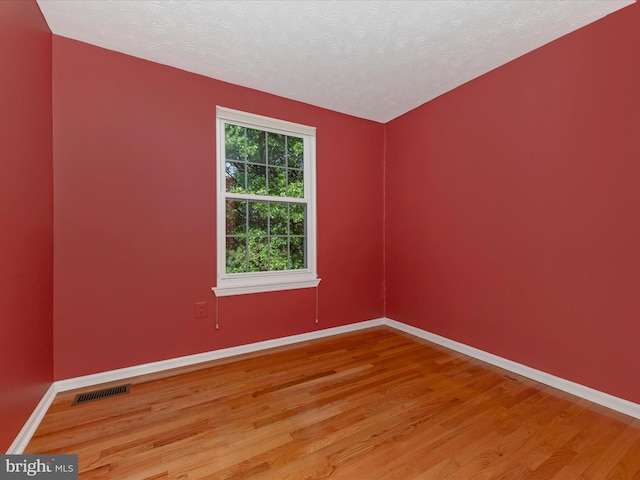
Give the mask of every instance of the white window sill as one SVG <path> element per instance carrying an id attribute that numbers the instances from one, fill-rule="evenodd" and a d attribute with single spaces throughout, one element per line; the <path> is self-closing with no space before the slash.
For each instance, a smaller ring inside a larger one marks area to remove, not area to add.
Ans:
<path id="1" fill-rule="evenodd" d="M 315 279 L 303 280 L 275 281 L 267 283 L 250 283 L 246 282 L 238 283 L 231 283 L 211 288 L 217 297 L 269 292 L 307 288 L 316 288 L 322 279 L 316 278 Z"/>

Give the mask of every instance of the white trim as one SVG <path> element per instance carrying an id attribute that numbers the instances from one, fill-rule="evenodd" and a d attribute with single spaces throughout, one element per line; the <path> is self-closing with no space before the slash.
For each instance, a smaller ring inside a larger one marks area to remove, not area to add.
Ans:
<path id="1" fill-rule="evenodd" d="M 281 203 L 298 204 L 306 205 L 308 202 L 306 198 L 273 196 L 236 193 L 231 193 L 227 192 L 225 195 L 227 199 L 233 199 L 249 201 L 267 201 L 277 203 L 277 202 Z"/>
<path id="2" fill-rule="evenodd" d="M 27 421 L 6 452 L 6 454 L 22 454 L 34 434 L 47 411 L 55 398 L 57 392 L 55 382 L 49 386 L 47 391 L 42 398 Z"/>
<path id="3" fill-rule="evenodd" d="M 512 372 L 579 397 L 620 412 L 640 420 L 640 404 L 629 401 L 553 375 L 490 353 L 404 323 L 385 318 L 384 323 L 393 328 L 434 343 Z"/>
<path id="4" fill-rule="evenodd" d="M 301 124 L 250 113 L 220 106 L 216 106 L 216 117 L 232 122 L 244 124 L 248 126 L 255 126 L 279 133 L 285 133 L 289 134 L 293 133 L 308 136 L 315 136 L 317 128 Z"/>
<path id="5" fill-rule="evenodd" d="M 320 281 L 317 277 L 317 220 L 316 197 L 316 128 L 309 126 L 217 106 L 216 111 L 216 196 L 217 200 L 216 215 L 216 255 L 217 261 L 216 286 L 211 288 L 218 297 L 223 296 L 257 293 L 302 288 L 316 287 Z M 251 272 L 226 274 L 226 201 L 233 198 L 299 204 L 306 205 L 306 259 L 307 265 L 305 269 L 289 271 Z M 265 195 L 241 194 L 227 192 L 225 182 L 225 140 L 224 125 L 227 122 L 303 138 L 304 145 L 303 169 L 304 173 L 304 198 L 276 197 Z"/>
<path id="6" fill-rule="evenodd" d="M 317 287 L 321 279 L 317 279 L 311 280 L 304 280 L 284 282 L 257 284 L 250 284 L 231 286 L 212 287 L 212 290 L 217 297 L 268 292 Z"/>
<path id="7" fill-rule="evenodd" d="M 160 361 L 94 374 L 57 381 L 52 384 L 6 453 L 11 454 L 18 454 L 23 452 L 58 392 L 66 391 L 163 371 L 210 361 L 264 350 L 384 325 L 450 349 L 558 389 L 633 417 L 640 419 L 640 404 L 635 403 L 555 376 L 424 330 L 384 317 L 352 324 L 218 350 Z"/>
<path id="8" fill-rule="evenodd" d="M 381 318 L 300 334 L 212 351 L 124 368 L 105 372 L 62 380 L 55 382 L 57 391 L 64 391 L 91 386 L 104 383 L 121 380 L 133 377 L 192 365 L 196 364 L 274 348 L 360 330 L 377 326 L 384 325 L 384 319 Z"/>

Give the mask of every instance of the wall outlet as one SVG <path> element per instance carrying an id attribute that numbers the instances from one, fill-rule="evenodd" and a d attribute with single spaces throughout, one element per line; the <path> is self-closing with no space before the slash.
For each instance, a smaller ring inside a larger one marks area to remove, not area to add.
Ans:
<path id="1" fill-rule="evenodd" d="M 195 305 L 195 318 L 206 318 L 208 315 L 208 306 L 207 302 L 196 302 Z"/>

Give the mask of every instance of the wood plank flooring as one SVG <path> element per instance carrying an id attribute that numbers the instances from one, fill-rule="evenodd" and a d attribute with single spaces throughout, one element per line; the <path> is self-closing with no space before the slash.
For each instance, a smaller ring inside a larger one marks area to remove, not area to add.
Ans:
<path id="1" fill-rule="evenodd" d="M 640 421 L 493 367 L 385 327 L 381 327 L 215 362 L 199 367 L 135 378 L 129 394 L 70 407 L 77 391 L 59 393 L 24 453 L 78 453 L 80 479 L 157 480 L 166 479 L 231 479 L 290 480 L 296 479 L 389 480 L 640 480 Z"/>

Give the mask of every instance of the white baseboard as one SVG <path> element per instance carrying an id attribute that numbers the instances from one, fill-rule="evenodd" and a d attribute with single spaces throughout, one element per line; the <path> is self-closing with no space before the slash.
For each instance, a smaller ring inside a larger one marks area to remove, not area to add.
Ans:
<path id="1" fill-rule="evenodd" d="M 73 378 L 57 381 L 52 384 L 6 453 L 11 454 L 21 454 L 28 444 L 57 393 L 125 379 L 146 374 L 153 373 L 239 355 L 307 341 L 384 325 L 386 319 L 379 318 L 366 321 L 285 337 L 202 353 L 155 362 Z"/>
<path id="2" fill-rule="evenodd" d="M 54 399 L 57 393 L 54 384 L 50 385 L 50 386 L 17 436 L 6 452 L 6 454 L 21 454 L 28 444 L 43 418 Z"/>
<path id="3" fill-rule="evenodd" d="M 270 340 L 150 363 L 89 375 L 57 381 L 52 384 L 8 450 L 7 454 L 18 454 L 23 452 L 58 392 L 87 387 L 157 372 L 274 348 L 383 325 L 399 330 L 512 372 L 631 416 L 640 419 L 640 405 L 535 369 L 487 352 L 388 318 L 379 318 L 371 320 Z"/>
<path id="4" fill-rule="evenodd" d="M 384 318 L 370 320 L 291 336 L 290 336 L 207 352 L 155 362 L 73 378 L 62 380 L 55 382 L 56 391 L 58 392 L 81 388 L 109 382 L 122 380 L 136 376 L 159 372 L 172 369 L 235 356 L 326 337 L 351 332 L 382 325 L 386 322 Z"/>
<path id="5" fill-rule="evenodd" d="M 385 318 L 384 324 L 396 329 L 477 359 L 558 389 L 633 417 L 640 419 L 640 404 L 629 401 L 553 375 L 484 351 L 400 322 Z"/>

